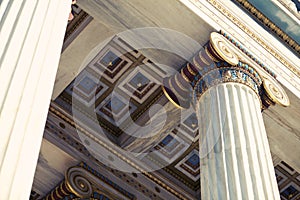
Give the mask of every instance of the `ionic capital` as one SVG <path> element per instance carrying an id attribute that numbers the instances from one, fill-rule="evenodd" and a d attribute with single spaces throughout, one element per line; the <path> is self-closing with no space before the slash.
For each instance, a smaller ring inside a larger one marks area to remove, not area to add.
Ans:
<path id="1" fill-rule="evenodd" d="M 181 108 L 188 108 L 192 102 L 196 102 L 209 88 L 219 84 L 231 82 L 243 84 L 255 91 L 261 100 L 261 108 L 265 109 L 276 103 L 285 106 L 289 106 L 289 100 L 284 90 L 276 80 L 274 73 L 269 70 L 264 65 L 254 58 L 259 64 L 258 66 L 250 64 L 241 55 L 243 54 L 250 55 L 240 44 L 228 36 L 213 32 L 210 36 L 210 40 L 192 59 L 192 61 L 186 64 L 179 73 L 171 77 L 164 79 L 163 91 L 172 103 Z"/>

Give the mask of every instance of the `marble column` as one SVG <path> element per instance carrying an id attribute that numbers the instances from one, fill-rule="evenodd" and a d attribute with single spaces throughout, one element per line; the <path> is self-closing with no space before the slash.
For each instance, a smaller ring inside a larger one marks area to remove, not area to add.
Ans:
<path id="1" fill-rule="evenodd" d="M 68 17 L 70 11 L 71 1 L 65 0 L 1 0 L 0 15 L 1 22 L 0 59 L 0 125 L 1 129 L 0 140 L 0 199 L 29 199 L 33 179 L 36 166 L 44 128 L 53 87 Z"/>
<path id="2" fill-rule="evenodd" d="M 224 61 L 217 62 L 209 67 L 204 67 L 196 81 L 194 89 L 194 102 L 199 123 L 200 139 L 199 141 L 201 170 L 201 199 L 258 199 L 279 200 L 280 198 L 266 132 L 261 111 L 274 103 L 279 103 L 286 106 L 290 103 L 284 91 L 272 76 L 267 77 L 261 76 L 255 68 L 239 61 L 239 59 L 227 45 L 225 40 L 219 35 L 214 34 L 211 40 L 211 44 L 216 52 L 222 57 Z"/>
<path id="3" fill-rule="evenodd" d="M 253 67 L 245 63 L 240 62 L 238 56 L 234 54 L 228 43 L 219 35 L 213 34 L 210 42 L 216 52 L 222 57 L 224 61 L 216 62 L 213 67 L 208 68 L 204 70 L 196 81 L 194 89 L 194 102 L 199 122 L 200 140 L 199 140 L 201 171 L 201 199 L 280 199 L 279 193 L 266 132 L 261 112 L 261 110 L 276 103 L 286 106 L 290 104 L 287 95 L 281 87 L 271 75 L 263 76 Z"/>
<path id="4" fill-rule="evenodd" d="M 201 185 L 201 193 L 202 199 L 267 199 L 271 200 L 276 199 L 280 199 L 273 165 L 261 112 L 260 98 L 253 89 L 240 83 L 231 82 L 221 83 L 208 89 L 199 99 L 196 107 L 199 121 L 199 130 L 201 134 L 200 141 Z"/>
<path id="5" fill-rule="evenodd" d="M 212 33 L 208 44 L 182 69 L 181 73 L 165 79 L 163 90 L 168 98 L 180 108 L 187 108 L 191 105 L 195 106 L 199 124 L 200 138 L 199 142 L 201 182 L 201 198 L 205 200 L 226 199 L 230 200 L 237 199 L 258 199 L 279 200 L 280 198 L 266 132 L 261 111 L 276 103 L 285 106 L 290 105 L 287 95 L 267 69 L 263 74 L 258 73 L 258 69 L 246 63 L 241 61 L 234 48 L 221 34 Z M 187 91 L 183 86 L 191 84 L 193 90 Z M 189 92 L 194 93 L 188 96 Z M 183 98 L 193 96 L 189 98 Z"/>

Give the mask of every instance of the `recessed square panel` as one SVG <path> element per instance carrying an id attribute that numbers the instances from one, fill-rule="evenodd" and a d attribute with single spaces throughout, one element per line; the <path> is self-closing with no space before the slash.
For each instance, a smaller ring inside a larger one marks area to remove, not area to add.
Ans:
<path id="1" fill-rule="evenodd" d="M 167 135 L 155 148 L 156 149 L 162 149 L 163 147 L 164 151 L 172 153 L 171 152 L 181 143 L 178 140 L 171 135 Z"/>
<path id="2" fill-rule="evenodd" d="M 185 142 L 185 141 L 178 137 L 172 132 L 165 137 L 156 145 L 154 147 L 153 152 L 160 157 L 164 159 L 163 160 L 169 163 L 171 163 L 184 153 L 184 152 L 188 147 L 188 143 Z"/>
<path id="3" fill-rule="evenodd" d="M 198 131 L 198 122 L 197 118 L 196 113 L 191 110 L 189 111 L 191 112 L 186 112 L 189 114 L 180 121 L 183 121 L 179 124 L 178 129 L 179 132 L 183 134 L 188 138 L 193 141 L 195 141 L 197 139 Z"/>
<path id="4" fill-rule="evenodd" d="M 122 59 L 116 55 L 116 54 L 111 51 L 109 51 L 102 57 L 104 58 L 100 59 L 100 63 L 104 66 L 105 66 L 111 70 L 109 71 L 113 71 L 116 66 L 120 63 Z"/>
<path id="5" fill-rule="evenodd" d="M 94 71 L 98 78 L 104 78 L 107 80 L 111 83 L 115 83 L 124 73 L 133 63 L 133 61 L 129 59 L 126 55 L 119 50 L 112 46 L 108 45 L 107 45 L 96 55 L 88 65 L 88 68 Z"/>
<path id="6" fill-rule="evenodd" d="M 199 168 L 200 164 L 199 157 L 199 155 L 193 154 L 192 156 L 188 158 L 185 162 L 185 164 L 189 166 L 195 170 Z"/>
<path id="7" fill-rule="evenodd" d="M 124 80 L 123 78 L 119 85 L 118 83 L 118 87 L 122 93 L 123 93 L 136 101 L 141 104 L 159 87 L 160 82 L 156 79 L 149 73 L 143 69 L 139 67 L 136 67 L 135 69 L 128 74 L 126 74 Z"/>
<path id="8" fill-rule="evenodd" d="M 178 163 L 176 164 L 175 168 L 176 168 L 182 172 L 184 174 L 190 178 L 194 181 L 198 181 L 200 177 L 200 165 L 199 152 L 195 149 L 194 149 L 183 159 Z"/>
<path id="9" fill-rule="evenodd" d="M 102 103 L 97 106 L 95 110 L 98 115 L 106 119 L 110 122 L 115 125 L 120 125 L 126 118 L 131 117 L 130 114 L 136 110 L 136 106 L 134 105 L 130 102 L 128 103 L 122 96 L 114 94 L 115 95 L 109 95 Z"/>
<path id="10" fill-rule="evenodd" d="M 137 50 L 137 49 L 130 45 L 131 41 L 125 41 L 129 38 L 121 38 L 117 36 L 115 36 L 112 41 L 116 43 L 121 48 L 122 48 L 124 52 L 122 53 L 131 54 L 129 55 L 135 59 L 137 59 L 142 55 L 141 52 Z"/>
<path id="11" fill-rule="evenodd" d="M 292 182 L 289 184 L 280 191 L 281 198 L 288 200 L 294 200 L 298 199 L 300 192 L 299 187 L 294 183 Z"/>
<path id="12" fill-rule="evenodd" d="M 114 96 L 115 97 L 113 97 L 105 104 L 105 108 L 108 110 L 113 112 L 114 114 L 119 115 L 121 111 L 125 108 L 126 104 L 123 102 L 118 98 Z"/>
<path id="13" fill-rule="evenodd" d="M 143 73 L 138 72 L 129 82 L 129 84 L 134 90 L 138 90 L 140 93 L 150 82 L 150 81 L 147 77 L 142 74 Z"/>
<path id="14" fill-rule="evenodd" d="M 190 129 L 190 130 L 194 132 L 195 131 L 198 129 L 198 122 L 197 117 L 195 113 L 192 113 L 188 118 L 184 120 L 183 124 L 187 126 L 186 127 Z"/>
<path id="15" fill-rule="evenodd" d="M 296 173 L 296 171 L 290 166 L 286 163 L 286 162 L 282 161 L 277 165 L 281 167 L 282 167 L 285 171 L 292 175 Z"/>
<path id="16" fill-rule="evenodd" d="M 278 186 L 279 186 L 287 180 L 287 176 L 280 171 L 281 170 L 277 168 L 279 167 L 275 167 L 275 171 L 276 179 Z"/>
<path id="17" fill-rule="evenodd" d="M 102 82 L 101 82 L 86 70 L 83 70 L 73 82 L 66 88 L 66 92 L 74 98 L 82 103 L 88 107 L 94 105 L 96 99 L 98 99 L 108 88 L 109 87 Z"/>
<path id="18" fill-rule="evenodd" d="M 300 176 L 299 174 L 296 178 L 300 183 Z"/>
<path id="19" fill-rule="evenodd" d="M 95 81 L 93 81 L 90 77 L 86 76 L 76 85 L 76 89 L 80 89 L 81 91 L 87 95 L 91 94 L 94 90 L 95 91 L 97 85 Z"/>

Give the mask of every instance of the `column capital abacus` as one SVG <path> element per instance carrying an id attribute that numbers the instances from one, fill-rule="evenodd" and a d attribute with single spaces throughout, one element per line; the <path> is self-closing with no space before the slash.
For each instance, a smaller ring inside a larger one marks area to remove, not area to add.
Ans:
<path id="1" fill-rule="evenodd" d="M 285 106 L 289 106 L 289 100 L 284 90 L 275 79 L 275 74 L 259 61 L 255 58 L 252 59 L 258 63 L 261 69 L 257 70 L 257 66 L 253 66 L 242 59 L 240 54 L 250 55 L 251 59 L 253 56 L 235 40 L 223 32 L 219 33 L 213 32 L 210 36 L 210 40 L 193 58 L 191 62 L 186 64 L 181 70 L 180 73 L 174 76 L 166 78 L 163 83 L 163 91 L 172 103 L 181 108 L 188 108 L 192 102 L 196 103 L 203 93 L 211 87 L 218 85 L 218 84 L 231 82 L 244 84 L 252 89 L 260 97 L 262 109 L 267 109 L 270 105 L 279 104 Z M 267 75 L 261 75 L 260 71 L 264 71 Z"/>
<path id="2" fill-rule="evenodd" d="M 223 83 L 231 82 L 244 84 L 249 87 L 253 90 L 259 95 L 260 91 L 259 91 L 262 84 L 262 80 L 258 72 L 252 67 L 245 63 L 242 63 L 239 58 L 235 53 L 232 48 L 233 48 L 229 41 L 220 34 L 215 32 L 210 34 L 210 39 L 207 50 L 208 55 L 212 56 L 216 59 L 211 59 L 215 61 L 217 59 L 222 61 L 215 62 L 210 65 L 210 68 L 205 68 L 196 75 L 191 83 L 194 89 L 193 92 L 194 101 L 197 101 L 205 91 L 214 86 Z"/>
<path id="3" fill-rule="evenodd" d="M 245 79 L 241 81 L 232 76 L 232 71 L 227 71 L 227 78 L 231 73 L 230 80 L 223 77 L 224 82 L 239 82 L 249 86 L 260 96 L 261 104 L 261 108 L 265 109 L 272 105 L 278 104 L 283 106 L 287 106 L 290 104 L 289 99 L 287 95 L 284 90 L 275 78 L 276 78 L 275 72 L 273 72 L 244 48 L 241 44 L 224 32 L 220 30 L 220 34 L 216 33 L 212 33 L 210 39 L 210 44 L 222 59 L 232 65 L 232 70 L 236 70 L 236 74 L 240 74 L 240 77 L 242 77 L 241 72 L 242 71 L 247 73 L 243 75 Z M 240 56 L 234 53 L 233 46 L 234 46 L 240 50 L 239 54 L 245 54 L 251 59 L 258 64 L 262 71 L 266 72 L 266 75 L 262 75 L 256 70 L 255 66 L 241 62 Z M 235 66 L 236 60 L 238 60 L 238 64 Z M 253 81 L 248 78 L 251 77 Z M 247 70 L 250 74 L 246 72 Z"/>

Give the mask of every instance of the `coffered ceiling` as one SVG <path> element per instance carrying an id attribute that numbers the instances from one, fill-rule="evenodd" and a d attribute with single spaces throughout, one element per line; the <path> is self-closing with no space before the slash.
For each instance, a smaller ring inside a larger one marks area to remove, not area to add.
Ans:
<path id="1" fill-rule="evenodd" d="M 74 21 L 70 22 L 68 27 L 44 134 L 44 138 L 32 190 L 32 199 L 38 199 L 48 194 L 63 180 L 66 170 L 83 162 L 117 185 L 111 189 L 121 200 L 121 195 L 117 188 L 122 188 L 138 199 L 200 199 L 200 166 L 198 154 L 198 123 L 194 109 L 180 110 L 171 104 L 163 94 L 161 87 L 162 79 L 175 73 L 208 41 L 210 33 L 215 30 L 181 3 L 168 1 L 162 3 L 158 1 L 142 4 L 138 1 L 133 4 L 122 2 L 116 5 L 111 2 L 89 1 L 84 4 L 79 1 L 80 5 L 96 18 L 94 19 L 78 7 Z M 300 169 L 299 149 L 300 139 L 300 126 L 297 122 L 300 106 L 299 99 L 288 91 L 292 107 L 286 108 L 273 107 L 263 113 L 274 162 L 279 187 L 283 199 L 296 199 L 300 191 L 299 173 Z M 99 179 L 98 185 L 106 182 Z"/>

